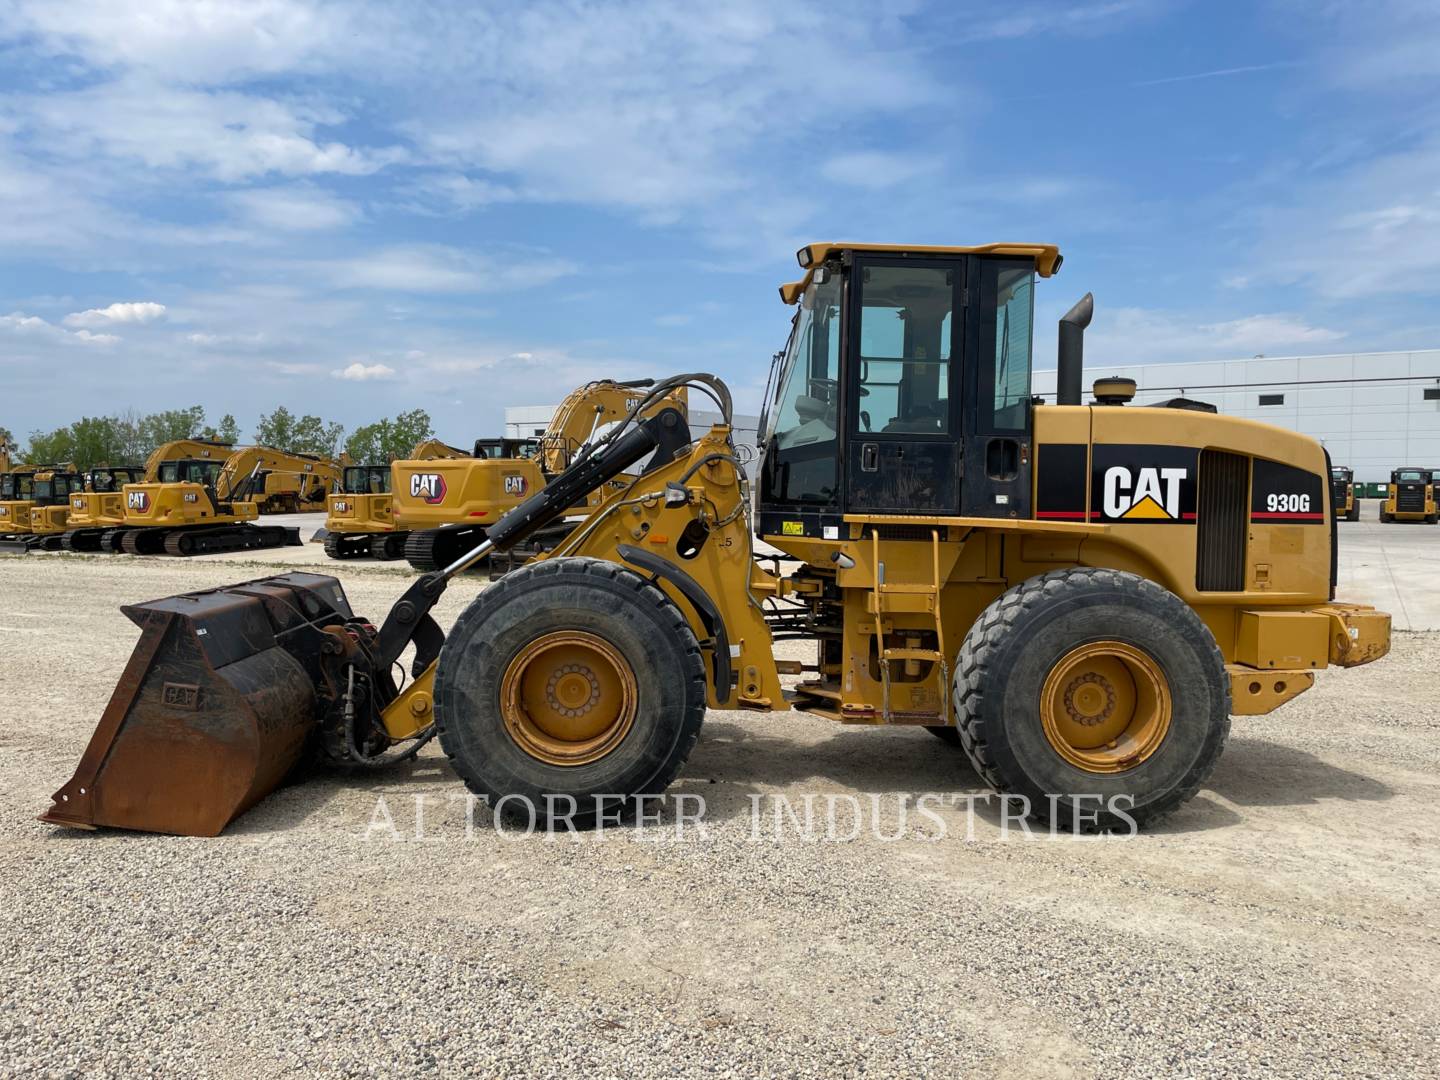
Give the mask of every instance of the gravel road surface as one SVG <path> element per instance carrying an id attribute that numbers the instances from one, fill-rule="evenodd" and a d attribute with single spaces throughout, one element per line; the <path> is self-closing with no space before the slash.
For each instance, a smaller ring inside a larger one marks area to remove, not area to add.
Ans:
<path id="1" fill-rule="evenodd" d="M 962 798 L 984 790 L 960 753 L 919 730 L 850 730 L 796 715 L 712 714 L 675 792 L 705 800 L 700 822 L 677 822 L 672 805 L 657 825 L 576 836 L 497 832 L 482 809 L 468 828 L 463 790 L 434 744 L 412 765 L 355 778 L 325 772 L 279 791 L 216 840 L 66 831 L 34 820 L 72 771 L 137 636 L 118 605 L 266 574 L 310 550 L 199 561 L 65 556 L 0 557 L 0 1060 L 4 1075 L 386 1076 L 427 1072 L 552 1076 L 897 1075 L 1032 1077 L 1434 1076 L 1440 976 L 1440 632 L 1398 633 L 1391 658 L 1361 670 L 1320 676 L 1317 687 L 1272 717 L 1241 718 L 1210 786 L 1162 827 L 1134 839 L 1031 838 L 988 803 L 967 815 Z M 396 566 L 344 564 L 338 568 L 355 609 L 379 619 L 408 580 Z M 839 808 L 832 835 L 773 812 L 777 796 Z M 480 585 L 456 585 L 438 613 L 447 626 Z"/>

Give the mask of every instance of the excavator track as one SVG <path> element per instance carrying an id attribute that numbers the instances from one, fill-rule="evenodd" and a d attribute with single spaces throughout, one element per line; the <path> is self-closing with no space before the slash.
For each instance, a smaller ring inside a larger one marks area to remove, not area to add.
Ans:
<path id="1" fill-rule="evenodd" d="M 106 552 L 115 553 L 123 550 L 122 543 L 124 535 L 131 530 L 123 528 L 107 529 L 101 533 L 99 550 Z"/>
<path id="2" fill-rule="evenodd" d="M 96 552 L 104 550 L 102 543 L 106 530 L 95 528 L 84 528 L 67 531 L 60 537 L 61 550 L 73 552 Z"/>
<path id="3" fill-rule="evenodd" d="M 482 526 L 467 526 L 447 527 L 411 532 L 405 541 L 404 557 L 414 569 L 424 572 L 432 571 L 449 564 L 461 555 L 477 546 L 485 539 L 486 531 Z"/>
<path id="4" fill-rule="evenodd" d="M 373 534 L 370 538 L 370 554 L 373 559 L 384 561 L 393 561 L 403 558 L 408 537 L 408 532 L 394 532 L 383 534 Z"/>
<path id="5" fill-rule="evenodd" d="M 323 540 L 323 548 L 328 558 L 339 560 L 346 560 L 369 557 L 371 549 L 371 534 L 347 534 L 330 532 Z"/>
<path id="6" fill-rule="evenodd" d="M 298 528 L 278 526 L 258 526 L 239 524 L 165 531 L 163 550 L 165 554 L 178 557 L 187 557 L 236 551 L 265 549 L 286 546 L 302 546 Z"/>

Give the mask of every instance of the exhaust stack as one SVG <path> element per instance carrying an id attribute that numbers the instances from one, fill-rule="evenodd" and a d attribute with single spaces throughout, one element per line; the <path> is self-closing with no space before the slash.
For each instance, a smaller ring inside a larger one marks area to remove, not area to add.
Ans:
<path id="1" fill-rule="evenodd" d="M 1082 401 L 1083 345 L 1084 332 L 1092 320 L 1094 307 L 1093 294 L 1088 292 L 1059 320 L 1057 362 L 1057 405 L 1080 405 Z"/>

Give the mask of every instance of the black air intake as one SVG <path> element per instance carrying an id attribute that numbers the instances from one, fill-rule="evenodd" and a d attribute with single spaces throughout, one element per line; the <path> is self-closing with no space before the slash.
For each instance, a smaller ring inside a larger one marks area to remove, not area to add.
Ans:
<path id="1" fill-rule="evenodd" d="M 1244 590 L 1250 460 L 1247 456 L 1216 450 L 1205 450 L 1200 454 L 1198 486 L 1196 588 L 1201 591 L 1239 592 Z"/>

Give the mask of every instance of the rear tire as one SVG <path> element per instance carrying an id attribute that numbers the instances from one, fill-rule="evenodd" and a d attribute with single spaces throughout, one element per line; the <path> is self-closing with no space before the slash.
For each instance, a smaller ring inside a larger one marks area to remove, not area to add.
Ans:
<path id="1" fill-rule="evenodd" d="M 1346 521 L 1357 522 L 1360 520 L 1360 506 L 1357 501 L 1346 514 Z"/>
<path id="2" fill-rule="evenodd" d="M 1153 822 L 1191 798 L 1212 772 L 1230 731 L 1230 686 L 1223 659 L 1210 631 L 1189 606 L 1159 585 L 1130 573 L 1082 567 L 1045 573 L 1013 587 L 989 606 L 969 630 L 956 663 L 953 698 L 963 746 L 980 775 L 1000 793 L 1026 796 L 1032 814 L 1064 828 L 1111 829 Z"/>
<path id="3" fill-rule="evenodd" d="M 526 817 L 531 806 L 537 821 L 566 816 L 574 799 L 574 823 L 594 823 L 600 798 L 662 793 L 681 769 L 698 736 L 706 708 L 707 684 L 699 643 L 680 610 L 658 587 L 623 567 L 598 559 L 569 557 L 524 566 L 482 591 L 455 623 L 440 654 L 435 679 L 435 721 L 440 743 L 467 787 L 510 817 Z"/>

